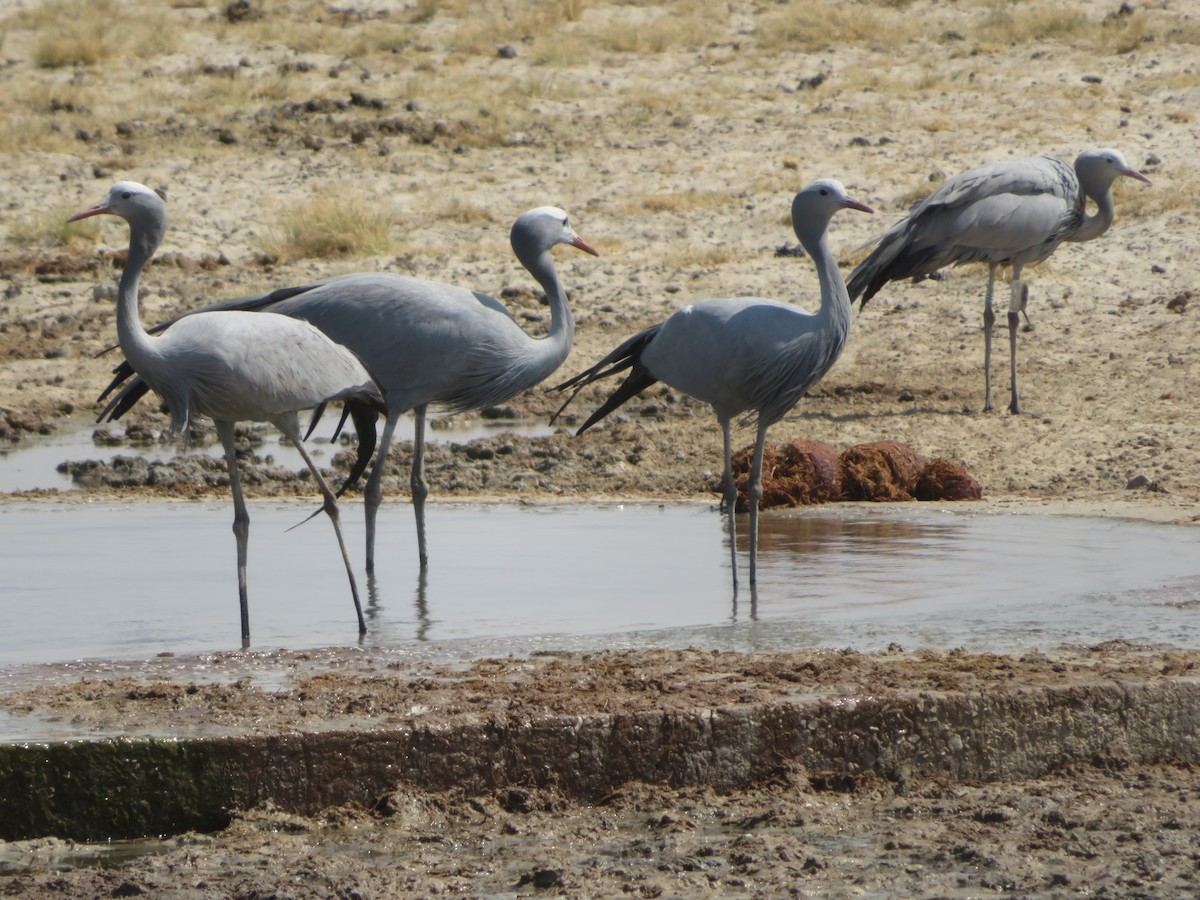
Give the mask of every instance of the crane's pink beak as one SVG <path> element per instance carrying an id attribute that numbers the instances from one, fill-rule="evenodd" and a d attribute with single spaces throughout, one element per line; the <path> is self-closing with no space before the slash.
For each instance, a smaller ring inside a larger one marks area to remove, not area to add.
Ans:
<path id="1" fill-rule="evenodd" d="M 1153 184 L 1148 178 L 1136 170 L 1126 166 L 1120 170 L 1120 174 L 1136 179 L 1148 185 Z"/>
<path id="2" fill-rule="evenodd" d="M 848 198 L 842 203 L 842 208 L 855 210 L 871 214 L 874 214 L 875 210 L 868 206 L 858 201 Z"/>
<path id="3" fill-rule="evenodd" d="M 104 203 L 100 203 L 86 209 L 70 217 L 67 222 L 72 222 L 97 215 L 106 214 L 111 214 L 111 208 Z"/>
<path id="4" fill-rule="evenodd" d="M 599 253 L 583 239 L 577 235 L 576 235 L 570 243 L 573 246 L 591 255 L 598 257 Z"/>

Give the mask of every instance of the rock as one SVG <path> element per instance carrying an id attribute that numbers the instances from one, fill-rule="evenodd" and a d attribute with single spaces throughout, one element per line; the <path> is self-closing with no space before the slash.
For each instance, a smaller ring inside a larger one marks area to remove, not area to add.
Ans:
<path id="1" fill-rule="evenodd" d="M 905 444 L 893 441 L 881 441 L 856 445 L 843 452 L 840 458 L 842 497 L 851 500 L 891 501 L 913 500 L 918 480 L 927 463 L 921 455 Z"/>
<path id="2" fill-rule="evenodd" d="M 841 494 L 840 470 L 836 450 L 820 442 L 798 439 L 780 448 L 768 446 L 764 450 L 762 508 L 808 505 L 835 501 Z M 749 511 L 746 487 L 753 447 L 747 447 L 737 453 L 731 463 L 739 491 L 736 509 L 740 512 Z"/>
<path id="3" fill-rule="evenodd" d="M 982 495 L 981 486 L 962 465 L 940 458 L 931 461 L 922 471 L 918 479 L 914 494 L 917 500 L 925 501 L 936 500 L 980 500 Z"/>

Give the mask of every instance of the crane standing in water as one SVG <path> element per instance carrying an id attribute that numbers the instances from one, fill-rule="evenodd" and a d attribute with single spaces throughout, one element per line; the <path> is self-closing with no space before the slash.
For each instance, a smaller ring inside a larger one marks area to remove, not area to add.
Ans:
<path id="1" fill-rule="evenodd" d="M 592 367 L 553 389 L 573 391 L 558 413 L 587 385 L 629 368 L 630 374 L 576 432 L 582 433 L 658 380 L 712 406 L 723 433 L 724 499 L 730 537 L 733 586 L 738 587 L 734 510 L 738 493 L 732 475 L 731 425 L 735 417 L 750 412 L 757 418 L 757 433 L 747 489 L 749 507 L 750 583 L 754 587 L 757 577 L 758 506 L 762 491 L 762 462 L 768 428 L 780 419 L 828 372 L 843 350 L 850 331 L 851 309 L 846 287 L 826 240 L 827 225 L 838 210 L 874 211 L 850 197 L 839 181 L 821 180 L 807 186 L 794 197 L 791 220 L 797 237 L 816 265 L 822 305 L 816 313 L 774 300 L 750 297 L 702 300 L 681 309 L 665 320 L 631 337 Z"/>
<path id="2" fill-rule="evenodd" d="M 162 242 L 167 226 L 166 205 L 156 192 L 140 184 L 123 180 L 112 187 L 103 201 L 71 217 L 70 221 L 103 214 L 117 215 L 127 221 L 130 232 L 129 252 L 118 290 L 117 325 L 120 347 L 133 371 L 163 399 L 172 416 L 171 432 L 184 435 L 193 417 L 203 415 L 213 419 L 224 450 L 235 513 L 233 528 L 237 544 L 237 571 L 243 643 L 249 640 L 247 569 L 249 520 L 239 476 L 234 435 L 237 421 L 267 421 L 275 425 L 297 448 L 319 486 L 342 553 L 357 614 L 360 634 L 367 630 L 341 527 L 335 496 L 304 447 L 297 413 L 337 401 L 357 401 L 382 406 L 382 397 L 361 361 L 310 324 L 284 316 L 219 311 L 188 317 L 159 337 L 147 334 L 138 315 L 138 288 L 142 270 Z"/>
<path id="3" fill-rule="evenodd" d="M 479 291 L 410 277 L 384 273 L 359 273 L 216 304 L 164 326 L 168 334 L 192 316 L 215 310 L 268 311 L 304 320 L 356 353 L 384 393 L 387 415 L 376 458 L 365 487 L 366 571 L 374 571 L 376 523 L 387 456 L 399 418 L 411 410 L 415 418 L 415 433 L 410 482 L 421 571 L 429 566 L 424 511 L 428 490 L 424 478 L 426 412 L 430 406 L 448 413 L 464 412 L 502 403 L 551 375 L 568 356 L 573 342 L 574 320 L 550 251 L 561 243 L 598 257 L 598 252 L 574 232 L 563 209 L 540 206 L 519 216 L 511 228 L 510 239 L 515 256 L 544 289 L 551 315 L 549 330 L 542 339 L 529 337 L 501 302 Z M 133 381 L 110 405 L 115 419 L 145 393 L 145 386 Z M 128 360 L 120 366 L 101 399 L 133 373 Z M 368 462 L 361 454 L 356 470 Z"/>

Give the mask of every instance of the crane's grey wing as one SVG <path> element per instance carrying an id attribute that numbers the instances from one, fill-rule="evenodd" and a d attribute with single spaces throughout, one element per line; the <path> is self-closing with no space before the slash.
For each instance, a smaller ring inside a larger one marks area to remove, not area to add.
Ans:
<path id="1" fill-rule="evenodd" d="M 928 275 L 942 267 L 977 262 L 1009 262 L 1014 255 L 1026 253 L 1029 261 L 1046 257 L 1082 216 L 1082 203 L 1074 170 L 1062 161 L 1045 156 L 991 163 L 953 177 L 923 201 L 909 215 L 883 233 L 871 254 L 853 270 L 846 284 L 851 301 L 861 296 L 863 307 L 887 282 Z"/>

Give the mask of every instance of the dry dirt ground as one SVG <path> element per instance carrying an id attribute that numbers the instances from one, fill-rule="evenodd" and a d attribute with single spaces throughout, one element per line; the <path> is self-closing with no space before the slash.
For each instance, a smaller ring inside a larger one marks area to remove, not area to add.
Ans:
<path id="1" fill-rule="evenodd" d="M 1199 253 L 1200 18 L 1185 0 L 1051 2 L 632 2 L 430 3 L 104 3 L 0 0 L 0 96 L 7 238 L 0 252 L 0 441 L 16 446 L 93 419 L 112 359 L 96 355 L 116 338 L 111 288 L 127 232 L 115 219 L 83 234 L 62 232 L 65 216 L 99 200 L 112 181 L 129 177 L 166 190 L 173 222 L 165 245 L 143 280 L 143 316 L 148 322 L 217 299 L 354 270 L 391 270 L 500 293 L 532 334 L 549 318 L 508 248 L 508 224 L 525 208 L 561 205 L 601 258 L 559 250 L 556 260 L 576 312 L 577 340 L 563 377 L 584 368 L 625 337 L 695 298 L 752 294 L 816 305 L 815 278 L 788 225 L 791 194 L 816 177 L 836 177 L 879 214 L 840 213 L 829 234 L 844 271 L 863 255 L 858 248 L 948 175 L 986 161 L 1043 153 L 1070 159 L 1085 147 L 1115 146 L 1155 184 L 1117 183 L 1115 226 L 1096 242 L 1065 246 L 1029 275 L 1031 325 L 1019 335 L 1023 415 L 982 414 L 982 272 L 973 268 L 886 289 L 859 315 L 842 360 L 771 437 L 821 439 L 838 449 L 883 438 L 962 463 L 981 483 L 986 503 L 1145 516 L 1190 526 L 1200 494 L 1196 285 Z M 829 779 L 780 764 L 778 778 L 733 795 L 632 784 L 598 805 L 539 791 L 494 796 L 430 795 L 401 788 L 374 809 L 341 808 L 310 818 L 244 809 L 223 833 L 184 836 L 123 867 L 92 868 L 55 842 L 17 848 L 0 892 L 10 896 L 348 897 L 559 893 L 577 896 L 811 895 L 816 896 L 1184 896 L 1197 892 L 1197 781 L 1190 767 L 1114 759 L 1076 766 L 1028 782 L 985 784 Z M 427 471 L 433 497 L 712 499 L 719 467 L 719 435 L 706 408 L 658 387 L 593 432 L 432 446 Z M 383 207 L 394 224 L 389 249 L 309 258 L 275 240 L 290 207 L 328 196 Z M 133 496 L 224 494 L 221 472 L 167 469 L 153 477 L 91 466 L 87 490 Z M 135 417 L 103 434 L 120 445 L 157 439 L 167 420 L 146 403 Z M 505 414 L 546 418 L 559 400 L 538 389 L 516 398 Z M 395 448 L 385 495 L 404 503 L 409 443 Z M 946 675 L 948 656 L 913 659 L 913 682 Z M 310 493 L 305 481 L 259 478 L 252 493 Z M 1036 683 L 1038 665 L 1013 658 L 1008 679 Z M 585 391 L 563 421 L 569 427 L 603 395 Z M 1003 350 L 994 371 L 999 399 L 1010 375 Z"/>

